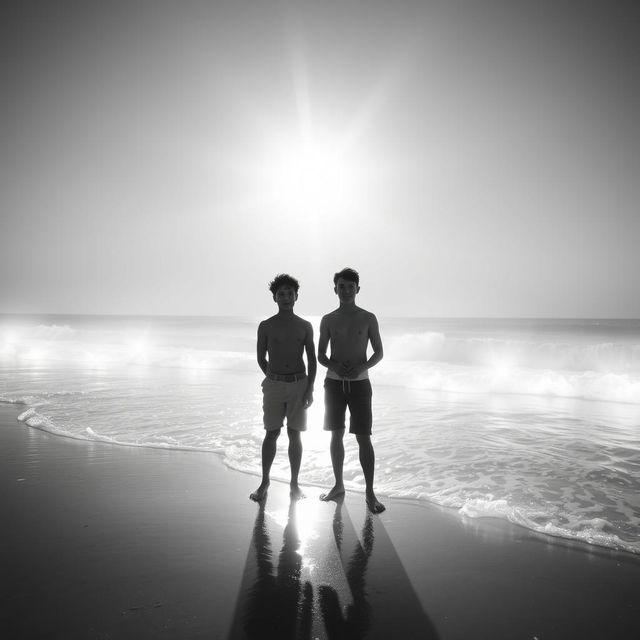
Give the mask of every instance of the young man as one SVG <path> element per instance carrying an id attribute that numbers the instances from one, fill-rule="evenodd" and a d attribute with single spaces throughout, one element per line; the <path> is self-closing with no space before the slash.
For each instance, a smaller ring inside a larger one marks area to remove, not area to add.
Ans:
<path id="1" fill-rule="evenodd" d="M 289 442 L 288 453 L 291 470 L 290 495 L 296 499 L 305 497 L 297 484 L 302 454 L 301 432 L 306 429 L 306 411 L 313 401 L 313 389 L 317 368 L 312 325 L 292 312 L 298 296 L 299 282 L 288 274 L 279 274 L 268 286 L 278 307 L 278 313 L 259 324 L 257 338 L 257 363 L 266 376 L 262 384 L 263 396 L 263 417 L 265 432 L 262 448 L 262 481 L 257 490 L 250 495 L 251 500 L 260 501 L 266 496 L 270 481 L 270 472 L 277 448 L 277 442 L 286 416 Z M 306 354 L 308 373 L 304 370 L 303 350 Z"/>
<path id="2" fill-rule="evenodd" d="M 319 497 L 326 501 L 338 498 L 344 494 L 343 476 L 345 416 L 347 406 L 350 412 L 350 433 L 355 433 L 359 448 L 359 457 L 365 478 L 367 506 L 374 513 L 380 513 L 386 508 L 377 500 L 373 488 L 375 455 L 371 439 L 372 418 L 371 405 L 372 390 L 367 371 L 383 358 L 383 348 L 377 320 L 374 314 L 356 306 L 355 299 L 359 291 L 359 274 L 353 269 L 347 268 L 334 275 L 334 290 L 340 301 L 340 307 L 321 319 L 318 347 L 318 361 L 328 369 L 324 385 L 325 391 L 325 408 L 324 429 L 332 432 L 330 450 L 335 481 L 334 488 Z M 372 356 L 367 360 L 367 347 L 370 342 L 372 350 Z M 327 346 L 330 346 L 331 356 L 327 357 Z"/>

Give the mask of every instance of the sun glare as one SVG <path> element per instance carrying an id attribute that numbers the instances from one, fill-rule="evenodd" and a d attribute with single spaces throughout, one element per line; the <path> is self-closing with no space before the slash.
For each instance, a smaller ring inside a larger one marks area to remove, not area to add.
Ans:
<path id="1" fill-rule="evenodd" d="M 18 340 L 17 336 L 14 333 L 6 332 L 3 337 L 2 343 L 2 347 L 0 349 L 0 355 L 6 357 L 15 356 L 17 352 Z"/>
<path id="2" fill-rule="evenodd" d="M 282 141 L 275 148 L 267 171 L 268 189 L 272 194 L 277 204 L 288 208 L 305 209 L 336 207 L 347 204 L 355 192 L 357 177 L 353 160 L 338 141 L 314 136 L 296 140 Z"/>
<path id="3" fill-rule="evenodd" d="M 318 527 L 320 504 L 318 500 L 305 499 L 297 501 L 292 505 L 275 510 L 266 512 L 269 517 L 278 525 L 284 529 L 288 525 L 293 525 L 299 545 L 296 551 L 301 557 L 303 567 L 311 572 L 318 567 L 318 559 L 312 551 L 313 542 L 319 538 Z"/>
<path id="4" fill-rule="evenodd" d="M 146 364 L 148 358 L 150 354 L 151 346 L 146 336 L 141 336 L 137 338 L 129 340 L 127 347 L 127 353 L 129 360 L 138 364 Z"/>
<path id="5" fill-rule="evenodd" d="M 509 359 L 504 358 L 502 359 L 494 359 L 492 363 L 491 369 L 492 373 L 494 379 L 508 379 L 512 373 L 513 368 L 513 364 Z"/>

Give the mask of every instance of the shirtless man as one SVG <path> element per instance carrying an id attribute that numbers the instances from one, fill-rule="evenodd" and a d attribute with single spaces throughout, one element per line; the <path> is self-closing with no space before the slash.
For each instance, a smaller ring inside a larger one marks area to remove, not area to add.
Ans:
<path id="1" fill-rule="evenodd" d="M 313 401 L 313 390 L 317 367 L 312 325 L 293 313 L 293 308 L 298 296 L 299 282 L 288 274 L 278 274 L 270 284 L 269 288 L 278 307 L 278 313 L 259 324 L 257 336 L 257 363 L 266 376 L 262 384 L 263 396 L 263 418 L 265 434 L 262 446 L 262 481 L 256 491 L 250 494 L 251 500 L 260 501 L 266 496 L 270 481 L 270 470 L 275 457 L 278 439 L 286 416 L 289 442 L 288 453 L 291 471 L 290 496 L 295 499 L 305 497 L 297 483 L 302 454 L 301 432 L 306 429 L 306 411 Z M 306 372 L 302 352 L 306 353 L 308 372 Z"/>
<path id="2" fill-rule="evenodd" d="M 328 369 L 324 384 L 325 392 L 325 408 L 324 429 L 332 432 L 330 450 L 335 481 L 334 487 L 327 493 L 320 496 L 320 500 L 333 500 L 343 495 L 345 491 L 343 479 L 345 417 L 348 406 L 350 414 L 350 433 L 355 433 L 359 448 L 359 457 L 365 478 L 367 506 L 374 513 L 381 513 L 386 507 L 376 499 L 373 486 L 375 455 L 371 439 L 372 418 L 371 405 L 372 390 L 367 371 L 383 358 L 383 348 L 377 320 L 374 314 L 356 306 L 355 299 L 359 289 L 359 275 L 355 270 L 347 268 L 334 275 L 334 290 L 340 301 L 340 307 L 321 319 L 318 347 L 318 361 Z M 371 343 L 372 355 L 367 360 L 367 345 Z M 327 346 L 330 346 L 331 356 L 327 356 Z"/>

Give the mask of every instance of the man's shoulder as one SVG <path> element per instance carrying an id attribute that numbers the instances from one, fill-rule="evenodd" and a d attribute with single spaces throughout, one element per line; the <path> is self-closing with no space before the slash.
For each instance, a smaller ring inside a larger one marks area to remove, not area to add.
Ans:
<path id="1" fill-rule="evenodd" d="M 276 328 L 284 326 L 291 326 L 291 322 L 295 325 L 307 328 L 312 326 L 308 320 L 294 314 L 286 319 L 282 318 L 279 314 L 275 314 L 259 323 L 259 329 L 268 330 L 271 328 Z"/>
<path id="2" fill-rule="evenodd" d="M 358 325 L 370 327 L 372 324 L 377 323 L 377 319 L 374 313 L 364 309 L 359 308 L 356 317 L 356 321 Z"/>
<path id="3" fill-rule="evenodd" d="M 342 316 L 339 308 L 338 308 L 322 316 L 321 321 L 321 325 L 330 325 L 339 320 Z"/>
<path id="4" fill-rule="evenodd" d="M 276 329 L 280 321 L 277 314 L 272 316 L 261 321 L 258 326 L 258 332 L 268 332 Z"/>
<path id="5" fill-rule="evenodd" d="M 311 329 L 312 325 L 310 321 L 306 320 L 306 319 L 296 315 L 294 315 L 295 321 L 306 329 Z"/>
<path id="6" fill-rule="evenodd" d="M 376 318 L 374 313 L 360 307 L 356 307 L 355 311 L 353 315 L 356 318 L 360 321 L 366 321 L 371 320 Z"/>
<path id="7" fill-rule="evenodd" d="M 276 315 L 269 317 L 261 321 L 258 326 L 263 328 L 268 326 L 271 324 L 273 324 L 277 317 L 277 315 Z"/>
<path id="8" fill-rule="evenodd" d="M 349 325 L 355 322 L 359 325 L 366 325 L 377 321 L 375 314 L 359 307 L 356 308 L 356 309 L 350 312 L 346 313 L 341 309 L 339 308 L 323 316 L 322 323 L 330 327 L 334 325 Z"/>
<path id="9" fill-rule="evenodd" d="M 373 312 L 362 309 L 363 313 L 369 321 L 377 321 L 376 315 Z"/>

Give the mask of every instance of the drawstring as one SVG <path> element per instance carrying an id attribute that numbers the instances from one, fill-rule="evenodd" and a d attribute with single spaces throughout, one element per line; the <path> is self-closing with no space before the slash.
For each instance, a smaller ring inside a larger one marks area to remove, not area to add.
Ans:
<path id="1" fill-rule="evenodd" d="M 342 381 L 342 386 L 343 394 L 350 394 L 351 392 L 351 387 L 350 380 L 343 378 Z M 348 392 L 345 387 L 345 381 L 347 384 Z"/>

